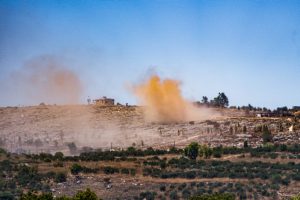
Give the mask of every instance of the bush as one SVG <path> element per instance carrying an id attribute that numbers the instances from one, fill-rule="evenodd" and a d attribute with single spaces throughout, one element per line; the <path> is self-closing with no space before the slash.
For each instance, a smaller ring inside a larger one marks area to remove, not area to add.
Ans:
<path id="1" fill-rule="evenodd" d="M 213 152 L 213 150 L 205 145 L 202 145 L 200 148 L 200 156 L 206 158 L 210 158 Z"/>
<path id="2" fill-rule="evenodd" d="M 74 176 L 75 175 L 79 174 L 82 170 L 83 169 L 82 166 L 76 163 L 72 165 L 71 168 L 71 172 Z"/>
<path id="3" fill-rule="evenodd" d="M 187 146 L 184 150 L 186 156 L 193 160 L 195 160 L 197 158 L 199 149 L 199 146 L 197 142 L 193 142 Z"/>
<path id="4" fill-rule="evenodd" d="M 222 147 L 217 147 L 213 149 L 212 153 L 213 157 L 217 158 L 221 158 L 222 154 L 223 154 Z"/>
<path id="5" fill-rule="evenodd" d="M 67 178 L 65 173 L 60 172 L 56 174 L 55 178 L 55 182 L 59 183 L 66 182 L 66 180 Z"/>
<path id="6" fill-rule="evenodd" d="M 25 186 L 30 185 L 35 187 L 41 181 L 41 177 L 37 172 L 37 168 L 30 167 L 24 166 L 26 165 L 21 165 L 18 170 L 18 172 L 16 178 L 17 181 L 21 186 Z"/>
<path id="7" fill-rule="evenodd" d="M 141 199 L 152 200 L 154 200 L 156 195 L 156 193 L 155 192 L 151 192 L 148 191 L 140 193 L 140 195 Z"/>
<path id="8" fill-rule="evenodd" d="M 110 174 L 119 173 L 119 169 L 109 166 L 105 167 L 104 166 L 103 170 L 105 174 Z"/>
<path id="9" fill-rule="evenodd" d="M 56 152 L 54 156 L 54 158 L 57 160 L 61 160 L 59 161 L 63 160 L 64 156 L 65 155 L 61 152 Z"/>

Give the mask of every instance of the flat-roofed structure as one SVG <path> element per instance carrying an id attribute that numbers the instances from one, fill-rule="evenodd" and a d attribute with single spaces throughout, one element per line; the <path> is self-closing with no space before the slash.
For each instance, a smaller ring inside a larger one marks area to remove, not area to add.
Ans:
<path id="1" fill-rule="evenodd" d="M 110 98 L 108 98 L 105 96 L 102 98 L 93 100 L 94 104 L 101 106 L 114 106 L 114 99 Z"/>

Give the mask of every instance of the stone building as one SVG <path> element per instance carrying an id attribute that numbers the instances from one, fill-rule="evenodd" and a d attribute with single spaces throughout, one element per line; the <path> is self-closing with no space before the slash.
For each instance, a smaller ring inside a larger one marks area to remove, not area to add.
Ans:
<path id="1" fill-rule="evenodd" d="M 93 100 L 94 104 L 101 106 L 114 106 L 114 99 L 110 98 L 108 98 L 105 96 L 102 98 Z"/>

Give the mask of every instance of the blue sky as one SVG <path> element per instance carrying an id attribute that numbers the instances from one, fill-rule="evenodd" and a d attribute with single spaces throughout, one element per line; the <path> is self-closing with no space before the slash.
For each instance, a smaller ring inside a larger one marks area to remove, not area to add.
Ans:
<path id="1" fill-rule="evenodd" d="M 135 103 L 137 99 L 126 89 L 127 85 L 138 83 L 153 69 L 163 77 L 174 78 L 182 81 L 182 90 L 185 97 L 192 100 L 199 100 L 205 95 L 212 99 L 219 92 L 225 92 L 229 98 L 231 105 L 246 105 L 250 103 L 255 106 L 270 107 L 300 105 L 300 1 L 294 0 L 254 0 L 248 1 L 228 0 L 224 1 L 210 0 L 105 0 L 66 1 L 60 0 L 28 1 L 0 0 L 0 83 L 7 82 L 10 73 L 22 67 L 26 61 L 41 55 L 52 55 L 61 58 L 68 67 L 78 73 L 85 86 L 85 92 L 82 98 L 83 102 L 88 95 L 94 98 L 106 95 L 115 98 L 119 102 Z M 23 104 L 23 97 L 0 86 L 0 105 Z"/>

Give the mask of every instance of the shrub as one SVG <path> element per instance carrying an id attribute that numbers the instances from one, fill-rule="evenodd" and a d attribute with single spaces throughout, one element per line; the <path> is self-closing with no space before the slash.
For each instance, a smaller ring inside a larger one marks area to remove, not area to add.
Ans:
<path id="1" fill-rule="evenodd" d="M 104 166 L 104 170 L 103 168 L 105 174 L 110 174 L 119 173 L 119 169 L 109 166 L 105 167 Z"/>
<path id="2" fill-rule="evenodd" d="M 151 192 L 148 191 L 140 193 L 140 195 L 141 199 L 152 200 L 154 200 L 156 195 L 156 193 L 155 192 Z"/>
<path id="3" fill-rule="evenodd" d="M 184 149 L 185 155 L 191 159 L 195 160 L 197 158 L 199 149 L 199 146 L 197 142 L 193 142 L 190 144 Z"/>
<path id="4" fill-rule="evenodd" d="M 66 175 L 67 174 L 60 172 L 56 174 L 55 178 L 55 182 L 59 183 L 66 182 L 66 178 L 67 180 Z"/>
<path id="5" fill-rule="evenodd" d="M 200 151 L 199 152 L 201 157 L 208 158 L 210 158 L 213 152 L 211 148 L 210 148 L 205 145 L 203 145 L 200 147 Z"/>
<path id="6" fill-rule="evenodd" d="M 17 182 L 21 185 L 24 186 L 30 185 L 35 186 L 41 181 L 41 177 L 37 172 L 37 168 L 29 167 L 23 165 L 19 167 L 17 176 L 16 177 Z"/>
<path id="7" fill-rule="evenodd" d="M 71 172 L 74 176 L 75 175 L 79 174 L 82 170 L 83 169 L 82 166 L 76 163 L 72 165 L 71 168 Z"/>
<path id="8" fill-rule="evenodd" d="M 223 152 L 222 151 L 222 147 L 217 147 L 213 149 L 212 153 L 213 157 L 218 158 L 220 158 L 221 157 Z"/>
<path id="9" fill-rule="evenodd" d="M 64 156 L 65 155 L 61 152 L 56 152 L 54 156 L 54 158 L 57 160 L 61 160 L 59 161 L 63 160 Z"/>

